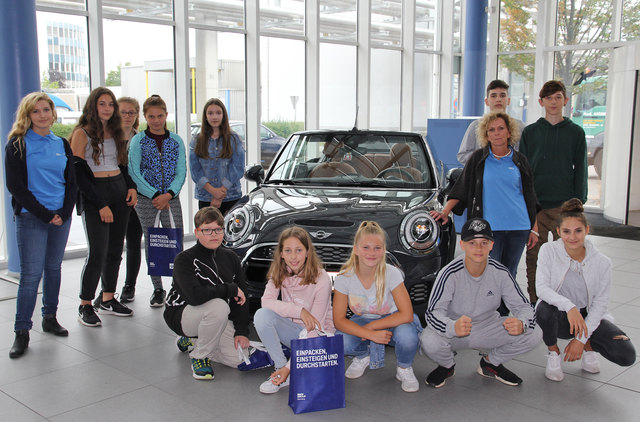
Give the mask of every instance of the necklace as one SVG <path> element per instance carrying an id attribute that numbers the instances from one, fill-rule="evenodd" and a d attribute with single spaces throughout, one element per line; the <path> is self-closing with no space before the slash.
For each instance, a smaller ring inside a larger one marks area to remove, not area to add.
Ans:
<path id="1" fill-rule="evenodd" d="M 494 157 L 498 159 L 507 157 L 508 156 L 511 154 L 511 150 L 507 150 L 509 151 L 506 154 L 502 155 L 498 155 L 494 153 Z"/>

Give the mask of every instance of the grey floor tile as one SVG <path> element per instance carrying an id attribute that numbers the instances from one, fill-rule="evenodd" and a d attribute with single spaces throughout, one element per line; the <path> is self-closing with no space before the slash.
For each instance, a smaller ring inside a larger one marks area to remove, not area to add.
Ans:
<path id="1" fill-rule="evenodd" d="M 638 379 L 640 379 L 640 365 L 637 363 L 632 366 L 627 368 L 619 375 L 608 382 L 608 384 L 614 386 L 623 388 L 634 391 L 640 394 L 640 383 L 638 383 Z"/>
<path id="2" fill-rule="evenodd" d="M 622 271 L 632 272 L 637 274 L 640 273 L 640 260 L 635 260 L 619 265 L 613 267 L 616 269 Z"/>
<path id="3" fill-rule="evenodd" d="M 632 287 L 624 286 L 616 284 L 612 284 L 610 292 L 610 300 L 615 302 L 626 303 L 630 302 L 637 299 L 640 300 L 640 284 L 637 289 L 636 287 Z"/>
<path id="4" fill-rule="evenodd" d="M 169 394 L 151 386 L 120 395 L 55 416 L 49 419 L 54 422 L 89 420 L 93 422 L 110 422 L 122 420 L 129 420 L 133 417 L 136 422 L 182 421 L 196 422 L 201 421 L 211 421 L 216 420 L 214 409 L 204 410 L 194 407 L 170 394 Z"/>
<path id="5" fill-rule="evenodd" d="M 629 287 L 640 288 L 640 274 L 631 272 L 615 270 L 614 268 L 612 276 L 612 285 L 620 285 Z"/>
<path id="6" fill-rule="evenodd" d="M 0 358 L 0 387 L 17 381 L 24 380 L 34 377 L 39 377 L 46 373 L 94 361 L 93 358 L 70 347 L 66 346 L 60 342 L 50 338 L 36 342 L 30 343 L 26 353 L 18 359 L 9 359 L 3 354 Z"/>
<path id="7" fill-rule="evenodd" d="M 105 400 L 109 398 L 145 387 L 147 384 L 118 370 L 99 362 L 91 362 L 43 374 L 41 376 L 27 379 L 2 386 L 2 391 L 24 405 L 47 418 Z"/>
<path id="8" fill-rule="evenodd" d="M 44 421 L 46 420 L 41 416 L 7 395 L 0 392 L 0 420 L 5 421 L 35 422 Z"/>
<path id="9" fill-rule="evenodd" d="M 631 327 L 640 328 L 640 309 L 636 306 L 625 304 L 616 307 L 609 310 L 614 317 L 616 323 L 622 325 Z"/>

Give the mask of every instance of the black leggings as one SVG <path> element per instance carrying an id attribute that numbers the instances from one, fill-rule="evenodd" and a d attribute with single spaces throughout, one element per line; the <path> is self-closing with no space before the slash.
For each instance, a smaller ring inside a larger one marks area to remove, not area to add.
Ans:
<path id="1" fill-rule="evenodd" d="M 624 332 L 615 325 L 606 319 L 602 319 L 599 326 L 590 336 L 590 341 L 592 349 L 602 355 L 608 360 L 621 366 L 631 366 L 635 361 L 636 357 L 636 353 L 633 345 Z M 539 303 L 536 309 L 536 316 L 537 322 L 543 331 L 543 341 L 548 346 L 553 346 L 557 344 L 557 339 L 571 339 L 575 337 L 570 333 L 570 326 L 567 317 L 567 313 L 558 309 L 558 308 L 539 299 Z M 582 316 L 586 318 L 587 314 L 585 307 L 581 311 Z M 623 336 L 628 338 L 615 338 L 619 336 Z"/>
<path id="2" fill-rule="evenodd" d="M 143 233 L 139 218 L 134 208 L 132 206 L 126 232 L 126 275 L 125 284 L 135 287 L 141 264 L 141 241 Z"/>
<path id="3" fill-rule="evenodd" d="M 97 189 L 106 200 L 113 215 L 113 223 L 106 223 L 102 222 L 97 208 L 85 200 L 85 210 L 82 215 L 88 246 L 88 253 L 82 273 L 80 299 L 85 300 L 93 300 L 98 283 L 102 277 L 102 290 L 107 293 L 115 293 L 122 254 L 124 239 L 130 212 L 129 207 L 126 203 L 127 187 L 124 177 L 120 174 L 114 177 L 96 178 L 94 182 Z"/>

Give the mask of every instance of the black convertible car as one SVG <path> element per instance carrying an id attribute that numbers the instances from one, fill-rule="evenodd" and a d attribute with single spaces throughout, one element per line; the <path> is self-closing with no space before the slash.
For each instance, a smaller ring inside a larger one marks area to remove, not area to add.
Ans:
<path id="1" fill-rule="evenodd" d="M 354 130 L 350 131 L 311 131 L 292 134 L 266 174 L 260 165 L 247 169 L 245 177 L 259 184 L 225 217 L 225 244 L 241 257 L 249 285 L 248 297 L 254 310 L 260 307 L 260 300 L 266 281 L 266 275 L 279 234 L 286 226 L 299 225 L 309 232 L 320 257 L 330 275 L 335 275 L 350 254 L 355 233 L 362 220 L 376 220 L 387 232 L 387 262 L 401 269 L 416 313 L 423 318 L 431 287 L 439 270 L 452 259 L 455 251 L 455 232 L 451 222 L 443 226 L 435 222 L 428 214 L 429 210 L 442 208 L 444 178 L 441 164 L 434 159 L 424 138 L 414 133 Z"/>

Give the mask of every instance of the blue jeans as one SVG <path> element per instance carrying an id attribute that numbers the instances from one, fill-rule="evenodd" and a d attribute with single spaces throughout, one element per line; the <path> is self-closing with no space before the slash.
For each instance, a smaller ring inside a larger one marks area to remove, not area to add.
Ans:
<path id="1" fill-rule="evenodd" d="M 281 316 L 272 310 L 265 308 L 261 308 L 254 314 L 254 324 L 257 333 L 274 363 L 276 368 L 280 368 L 286 366 L 287 360 L 282 349 L 281 344 L 291 348 L 291 340 L 298 339 L 299 333 L 305 328 L 288 318 Z"/>
<path id="2" fill-rule="evenodd" d="M 389 345 L 395 347 L 396 358 L 398 367 L 405 368 L 411 367 L 419 346 L 419 333 L 422 328 L 415 314 L 413 323 L 407 323 L 387 329 L 392 332 L 392 338 Z M 378 346 L 385 346 L 374 343 L 369 340 L 363 340 L 359 337 L 337 331 L 336 334 L 342 334 L 344 343 L 344 354 L 362 358 L 370 354 L 370 347 L 372 351 L 371 360 L 378 360 L 378 357 L 372 354 L 377 354 Z M 372 320 L 355 314 L 349 319 L 362 327 Z M 383 366 L 384 350 L 381 357 L 383 362 L 372 362 L 374 368 Z M 388 316 L 384 315 L 381 318 Z"/>
<path id="3" fill-rule="evenodd" d="M 514 279 L 516 278 L 517 268 L 528 240 L 529 236 L 530 230 L 513 230 L 509 231 L 493 231 L 494 245 L 490 253 L 490 257 L 500 262 L 507 268 Z"/>
<path id="4" fill-rule="evenodd" d="M 16 217 L 16 225 L 17 243 L 21 269 L 16 308 L 15 330 L 30 330 L 33 324 L 31 319 L 34 311 L 40 280 L 43 276 L 43 299 L 42 315 L 56 315 L 61 278 L 61 264 L 64 254 L 70 228 L 71 217 L 60 226 L 45 223 L 30 213 L 22 213 Z"/>

